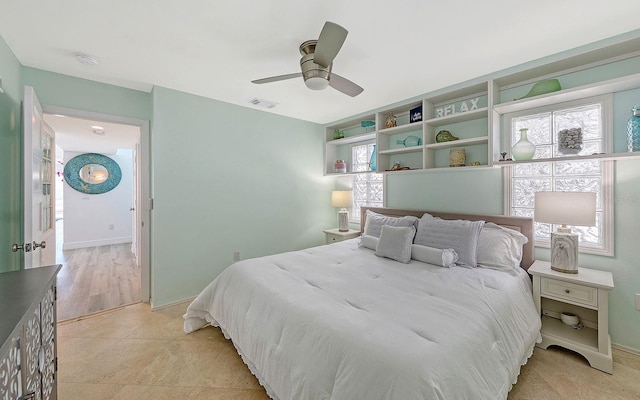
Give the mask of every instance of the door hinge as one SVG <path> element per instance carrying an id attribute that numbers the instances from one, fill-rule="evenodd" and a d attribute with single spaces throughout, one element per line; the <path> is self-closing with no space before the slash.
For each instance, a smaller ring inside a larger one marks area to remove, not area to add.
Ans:
<path id="1" fill-rule="evenodd" d="M 54 371 L 57 372 L 58 370 L 58 357 L 55 357 L 54 364 Z"/>
<path id="2" fill-rule="evenodd" d="M 155 199 L 151 198 L 149 200 L 149 209 L 152 210 L 154 209 L 154 200 Z"/>

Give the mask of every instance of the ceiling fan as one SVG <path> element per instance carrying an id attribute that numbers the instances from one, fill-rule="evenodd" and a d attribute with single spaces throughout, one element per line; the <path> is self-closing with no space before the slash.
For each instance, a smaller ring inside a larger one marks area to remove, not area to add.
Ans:
<path id="1" fill-rule="evenodd" d="M 339 91 L 352 97 L 359 95 L 364 89 L 353 82 L 337 74 L 332 72 L 332 64 L 334 59 L 341 48 L 349 31 L 339 25 L 327 20 L 317 40 L 309 40 L 302 43 L 299 48 L 302 57 L 300 61 L 300 65 L 302 72 L 276 76 L 255 80 L 251 83 L 261 84 L 296 78 L 302 76 L 308 88 L 314 90 L 322 90 L 329 86 Z"/>

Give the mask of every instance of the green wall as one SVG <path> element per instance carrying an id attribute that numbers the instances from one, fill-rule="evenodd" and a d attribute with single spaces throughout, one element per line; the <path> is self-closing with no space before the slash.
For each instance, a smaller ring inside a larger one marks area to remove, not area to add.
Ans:
<path id="1" fill-rule="evenodd" d="M 22 263 L 22 252 L 12 253 L 9 248 L 12 243 L 22 243 L 22 176 L 21 167 L 22 163 L 21 148 L 21 110 L 20 106 L 23 93 L 21 81 L 21 66 L 17 59 L 1 37 L 0 39 L 0 75 L 4 89 L 4 93 L 0 95 L 0 189 L 0 241 L 0 272 L 19 270 Z"/>
<path id="2" fill-rule="evenodd" d="M 324 244 L 322 230 L 334 225 L 335 210 L 329 206 L 333 180 L 322 176 L 323 158 L 323 128 L 319 125 L 233 105 L 156 86 L 153 91 L 153 154 L 154 164 L 153 277 L 152 299 L 154 306 L 172 303 L 196 294 L 233 261 L 233 251 L 239 251 L 243 259 Z"/>

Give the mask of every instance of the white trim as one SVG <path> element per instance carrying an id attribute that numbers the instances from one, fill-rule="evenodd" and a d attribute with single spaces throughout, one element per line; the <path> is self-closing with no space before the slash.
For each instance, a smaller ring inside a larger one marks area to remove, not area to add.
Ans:
<path id="1" fill-rule="evenodd" d="M 141 284 L 140 297 L 141 301 L 146 303 L 150 302 L 151 269 L 152 269 L 150 257 L 150 231 L 152 215 L 150 206 L 152 201 L 151 196 L 151 175 L 150 152 L 150 124 L 148 120 L 144 120 L 128 117 L 95 112 L 51 105 L 42 105 L 43 113 L 62 115 L 78 118 L 85 119 L 136 126 L 140 128 L 140 150 L 138 153 L 138 167 L 140 171 L 141 183 L 140 181 L 141 193 L 138 193 L 138 202 L 135 206 L 140 211 L 141 219 L 137 228 L 141 230 L 141 241 L 138 245 L 140 249 Z"/>
<path id="2" fill-rule="evenodd" d="M 640 350 L 632 348 L 618 344 L 614 343 L 612 343 L 612 348 L 616 348 L 616 349 L 630 353 L 634 355 L 640 356 Z"/>
<path id="3" fill-rule="evenodd" d="M 176 301 L 166 304 L 160 305 L 162 306 L 157 306 L 157 307 L 153 305 L 153 301 L 149 302 L 151 303 L 151 311 L 157 311 L 165 309 L 182 304 L 189 302 L 192 302 L 196 297 L 197 296 L 192 296 L 194 297 L 191 297 Z"/>

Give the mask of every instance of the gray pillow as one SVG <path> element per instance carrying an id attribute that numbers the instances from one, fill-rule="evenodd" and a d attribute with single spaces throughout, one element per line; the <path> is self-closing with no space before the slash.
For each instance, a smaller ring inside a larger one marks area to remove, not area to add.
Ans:
<path id="1" fill-rule="evenodd" d="M 478 238 L 485 221 L 451 220 L 445 220 L 434 217 L 427 213 L 420 220 L 414 243 L 420 245 L 442 249 L 453 249 L 457 254 L 459 258 L 455 264 L 475 268 L 477 265 L 477 256 Z"/>
<path id="2" fill-rule="evenodd" d="M 364 234 L 369 236 L 380 237 L 381 231 L 383 225 L 388 225 L 400 227 L 408 227 L 415 226 L 418 221 L 418 218 L 414 216 L 394 217 L 386 216 L 367 210 L 366 221 L 363 235 Z"/>
<path id="3" fill-rule="evenodd" d="M 404 263 L 409 263 L 411 259 L 411 254 L 412 242 L 416 232 L 414 227 L 397 227 L 388 225 L 384 225 L 381 230 L 381 234 L 375 251 L 376 256 L 389 258 Z"/>

